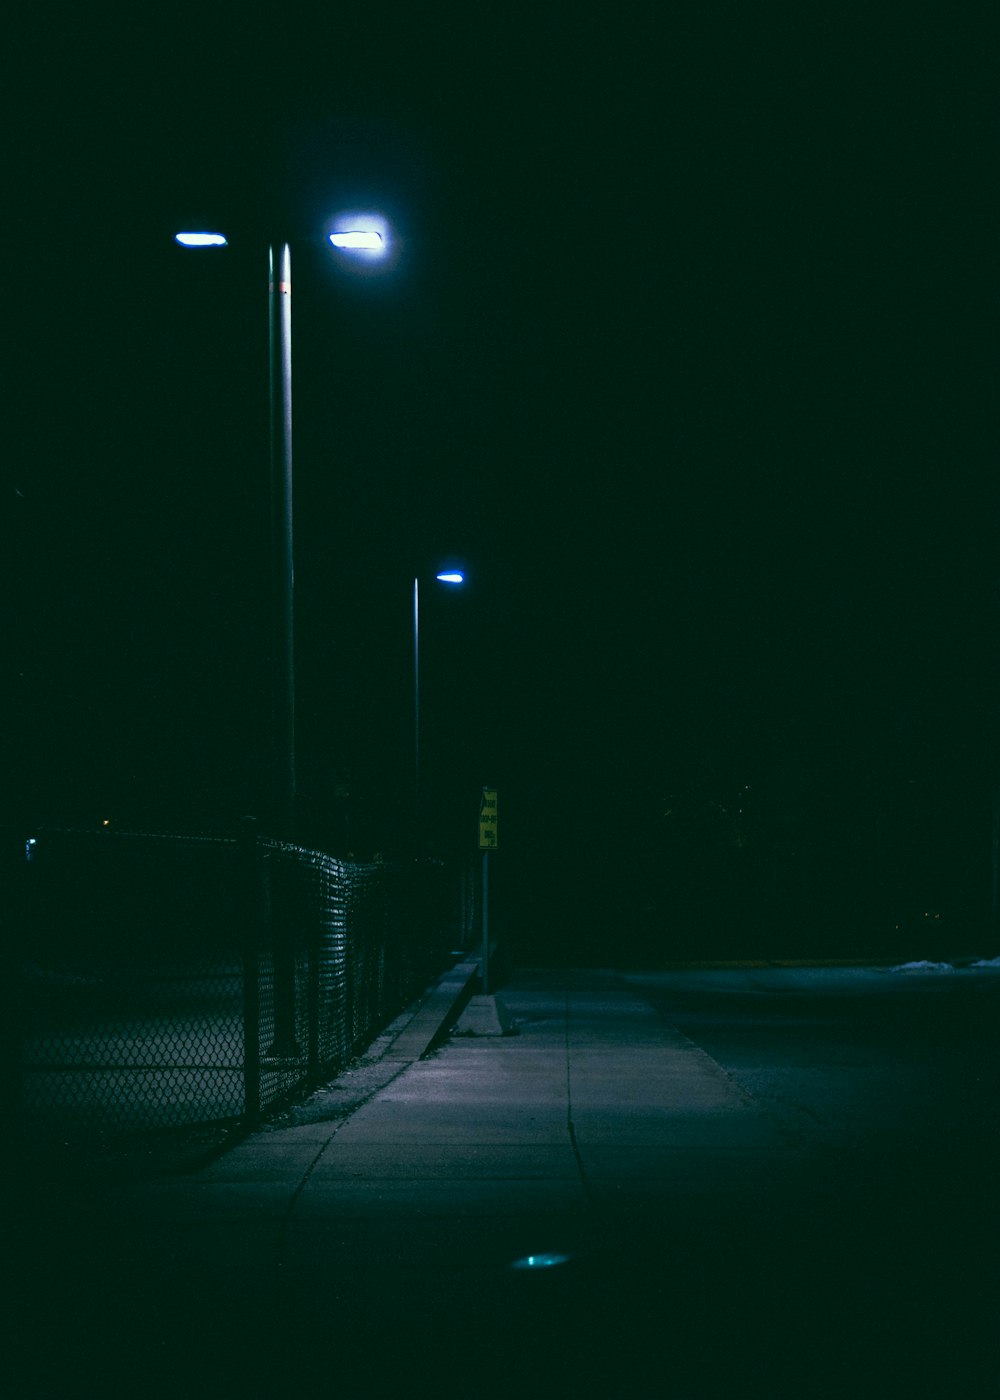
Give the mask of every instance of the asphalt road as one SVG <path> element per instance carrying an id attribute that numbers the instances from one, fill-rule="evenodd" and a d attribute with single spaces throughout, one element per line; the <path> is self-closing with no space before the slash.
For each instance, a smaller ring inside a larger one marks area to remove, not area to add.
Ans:
<path id="1" fill-rule="evenodd" d="M 624 980 L 650 1000 L 664 1019 L 690 1037 L 791 1130 L 837 1154 L 860 1155 L 870 1163 L 875 1152 L 904 1152 L 919 1142 L 926 1151 L 950 1141 L 980 1152 L 992 1147 L 1000 1087 L 1000 971 L 958 967 L 952 971 L 894 971 L 868 968 L 790 968 L 628 973 Z"/>
<path id="2" fill-rule="evenodd" d="M 959 968 L 950 972 L 785 968 L 624 974 L 628 984 L 647 998 L 662 1018 L 701 1047 L 808 1153 L 809 1166 L 790 1194 L 811 1203 L 806 1229 L 793 1209 L 755 1240 L 761 1254 L 756 1283 L 780 1297 L 782 1282 L 795 1277 L 813 1315 L 828 1318 L 802 1350 L 803 1395 L 824 1394 L 823 1375 L 835 1374 L 857 1394 L 937 1394 L 943 1384 L 957 1397 L 1000 1393 L 995 1334 L 1000 1287 L 1000 1114 L 1000 971 Z M 773 1315 L 776 1354 L 794 1341 L 778 1307 Z"/>

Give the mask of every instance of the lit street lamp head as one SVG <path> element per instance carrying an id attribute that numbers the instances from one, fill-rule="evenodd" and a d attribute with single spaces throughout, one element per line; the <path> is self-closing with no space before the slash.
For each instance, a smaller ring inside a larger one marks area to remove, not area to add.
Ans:
<path id="1" fill-rule="evenodd" d="M 227 247 L 227 239 L 223 234 L 216 232 L 177 232 L 175 236 L 175 241 L 182 246 L 189 247 Z"/>
<path id="2" fill-rule="evenodd" d="M 392 240 L 388 223 L 383 216 L 370 212 L 350 211 L 337 215 L 329 226 L 328 239 L 335 250 L 346 255 L 353 261 L 364 263 L 381 262 L 387 259 L 392 250 Z"/>
<path id="3" fill-rule="evenodd" d="M 374 230 L 350 230 L 330 234 L 329 238 L 331 243 L 337 248 L 349 251 L 372 252 L 378 254 L 384 252 L 382 235 Z"/>

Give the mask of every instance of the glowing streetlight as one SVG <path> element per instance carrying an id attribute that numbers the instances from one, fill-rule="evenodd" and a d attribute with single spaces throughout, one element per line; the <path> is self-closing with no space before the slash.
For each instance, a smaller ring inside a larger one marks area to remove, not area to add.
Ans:
<path id="1" fill-rule="evenodd" d="M 275 647 L 273 712 L 274 716 L 276 816 L 281 837 L 293 840 L 297 789 L 295 741 L 294 648 L 294 592 L 292 492 L 291 258 L 289 242 L 278 242 L 268 247 L 270 382 L 270 435 L 272 482 L 272 540 Z M 389 222 L 378 213 L 349 211 L 339 214 L 327 228 L 330 245 L 356 264 L 386 260 L 393 244 Z M 229 243 L 223 232 L 193 230 L 175 233 L 175 241 L 184 248 L 225 248 Z"/>
<path id="2" fill-rule="evenodd" d="M 329 241 L 337 248 L 349 251 L 363 251 L 380 253 L 384 251 L 382 236 L 374 231 L 354 230 L 338 233 L 332 233 L 329 237 Z"/>
<path id="3" fill-rule="evenodd" d="M 227 247 L 228 241 L 223 234 L 210 232 L 178 232 L 175 236 L 175 241 L 182 246 L 189 247 Z"/>
<path id="4" fill-rule="evenodd" d="M 330 243 L 337 250 L 360 262 L 371 262 L 386 259 L 392 250 L 391 232 L 387 221 L 379 214 L 370 212 L 346 211 L 336 216 L 327 235 Z"/>

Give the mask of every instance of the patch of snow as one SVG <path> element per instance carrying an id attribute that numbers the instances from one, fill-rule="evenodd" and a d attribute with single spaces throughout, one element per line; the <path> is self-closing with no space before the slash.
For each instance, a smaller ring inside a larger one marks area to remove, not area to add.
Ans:
<path id="1" fill-rule="evenodd" d="M 982 959 L 970 965 L 979 968 L 993 968 L 1000 969 L 1000 956 L 990 959 Z"/>
<path id="2" fill-rule="evenodd" d="M 935 962 L 927 960 L 923 960 L 905 963 L 891 968 L 891 972 L 954 972 L 954 967 L 951 963 Z"/>

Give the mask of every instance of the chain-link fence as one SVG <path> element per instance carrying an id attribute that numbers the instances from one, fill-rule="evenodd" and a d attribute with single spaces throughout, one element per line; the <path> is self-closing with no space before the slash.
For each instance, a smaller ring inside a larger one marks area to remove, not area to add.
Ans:
<path id="1" fill-rule="evenodd" d="M 470 936 L 468 903 L 460 873 L 439 861 L 359 864 L 257 837 L 249 821 L 237 839 L 44 829 L 7 843 L 8 927 L 3 1062 L 9 1105 L 28 1121 L 73 1137 L 124 1135 L 204 1123 L 254 1123 L 268 1108 L 334 1074 L 420 992 Z"/>

